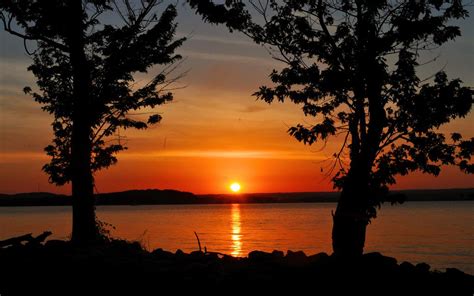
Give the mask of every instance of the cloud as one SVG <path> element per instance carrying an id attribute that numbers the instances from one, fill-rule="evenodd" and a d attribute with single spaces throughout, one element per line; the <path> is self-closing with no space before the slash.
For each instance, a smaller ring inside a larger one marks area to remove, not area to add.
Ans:
<path id="1" fill-rule="evenodd" d="M 202 35 L 198 34 L 194 35 L 195 34 L 190 34 L 178 33 L 177 36 L 179 38 L 185 37 L 188 38 L 187 42 L 194 41 L 198 41 L 214 43 L 219 43 L 229 45 L 248 46 L 253 47 L 257 47 L 259 46 L 250 41 L 235 39 L 229 39 L 232 37 L 228 37 L 224 38 L 224 37 L 221 38 L 213 36 Z"/>
<path id="2" fill-rule="evenodd" d="M 241 110 L 241 112 L 248 113 L 253 113 L 262 111 L 267 110 L 270 108 L 266 106 L 254 105 L 249 105 L 251 106 L 247 106 Z"/>
<path id="3" fill-rule="evenodd" d="M 289 159 L 312 160 L 322 160 L 328 158 L 323 155 L 308 151 L 297 151 L 275 150 L 163 150 L 159 151 L 140 153 L 123 153 L 120 157 L 125 158 L 180 158 L 184 157 L 188 158 L 218 158 L 241 159 Z"/>
<path id="4" fill-rule="evenodd" d="M 274 68 L 278 66 L 278 62 L 270 58 L 266 58 L 258 57 L 247 55 L 229 54 L 221 53 L 212 53 L 200 52 L 192 50 L 179 50 L 179 53 L 185 56 L 195 59 L 219 61 L 231 63 L 235 63 L 242 64 L 240 63 L 254 64 L 252 65 L 258 64 Z"/>

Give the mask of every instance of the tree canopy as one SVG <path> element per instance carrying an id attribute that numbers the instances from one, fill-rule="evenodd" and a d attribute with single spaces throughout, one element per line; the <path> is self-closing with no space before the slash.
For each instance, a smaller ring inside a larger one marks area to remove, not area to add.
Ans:
<path id="1" fill-rule="evenodd" d="M 376 216 L 376 209 L 387 197 L 388 186 L 396 183 L 396 176 L 415 171 L 438 175 L 443 165 L 458 165 L 463 172 L 474 173 L 471 157 L 474 153 L 474 138 L 463 139 L 459 133 L 445 134 L 438 128 L 452 120 L 465 117 L 471 110 L 473 99 L 473 89 L 462 85 L 461 79 L 448 79 L 446 72 L 440 71 L 429 77 L 419 77 L 420 56 L 425 50 L 434 49 L 460 35 L 460 28 L 449 21 L 468 17 L 468 12 L 461 1 L 424 0 L 414 1 L 365 0 L 247 1 L 226 1 L 220 4 L 209 1 L 188 0 L 189 4 L 210 23 L 224 24 L 231 30 L 240 31 L 268 49 L 274 58 L 284 63 L 284 69 L 270 72 L 271 86 L 262 86 L 254 95 L 268 103 L 290 101 L 300 105 L 305 115 L 316 119 L 314 124 L 298 124 L 287 131 L 304 144 L 326 141 L 333 136 L 342 135 L 345 139 L 340 150 L 334 153 L 333 181 L 336 188 L 350 190 L 364 195 L 362 204 L 369 219 Z"/>
<path id="2" fill-rule="evenodd" d="M 156 0 L 134 2 L 127 0 L 72 0 L 68 1 L 54 0 L 7 0 L 0 3 L 1 19 L 6 31 L 24 39 L 27 52 L 26 40 L 35 40 L 37 45 L 32 54 L 34 63 L 28 68 L 36 76 L 38 88 L 35 92 L 28 86 L 23 91 L 31 93 L 36 101 L 43 105 L 43 109 L 54 116 L 52 125 L 55 136 L 52 143 L 45 148 L 46 153 L 51 157 L 51 161 L 43 167 L 51 182 L 60 185 L 71 182 L 73 206 L 73 225 L 71 241 L 80 245 L 87 245 L 104 241 L 102 224 L 96 219 L 94 203 L 94 173 L 117 162 L 116 153 L 126 148 L 117 132 L 121 129 L 145 129 L 150 125 L 158 123 L 162 117 L 153 108 L 166 102 L 171 101 L 173 97 L 169 87 L 179 76 L 172 78 L 167 77 L 176 67 L 176 63 L 181 57 L 174 52 L 183 43 L 184 39 L 175 39 L 176 25 L 176 8 L 172 4 L 165 7 L 159 16 L 159 7 L 162 1 Z M 162 69 L 149 81 L 145 83 L 135 78 L 141 73 L 147 73 L 152 67 L 160 65 Z"/>
<path id="3" fill-rule="evenodd" d="M 117 162 L 116 153 L 127 148 L 116 132 L 120 129 L 144 129 L 161 121 L 161 115 L 152 109 L 173 99 L 170 86 L 181 76 L 168 77 L 177 67 L 176 63 L 182 57 L 174 52 L 183 42 L 184 38 L 176 39 L 176 8 L 173 4 L 165 7 L 159 16 L 158 7 L 161 1 L 144 1 L 132 4 L 129 0 L 122 1 L 91 0 L 82 2 L 83 10 L 82 17 L 86 63 L 83 67 L 88 70 L 90 85 L 89 98 L 80 98 L 88 101 L 88 113 L 81 116 L 89 118 L 92 128 L 90 136 L 92 147 L 92 157 L 91 168 L 94 172 L 110 166 Z M 38 88 L 33 91 L 31 87 L 25 87 L 24 91 L 31 94 L 37 102 L 43 105 L 42 109 L 54 116 L 52 126 L 55 136 L 52 143 L 45 148 L 46 153 L 51 157 L 51 161 L 43 167 L 54 184 L 63 185 L 71 180 L 71 145 L 74 105 L 73 67 L 70 58 L 70 29 L 67 24 L 71 14 L 67 1 L 51 0 L 24 1 L 16 0 L 6 0 L 0 6 L 2 13 L 1 17 L 5 30 L 26 40 L 37 40 L 37 45 L 32 53 L 33 63 L 28 69 L 36 76 Z M 164 66 L 146 83 L 136 79 L 136 74 L 147 73 L 155 64 Z M 106 16 L 114 12 L 115 17 Z"/>

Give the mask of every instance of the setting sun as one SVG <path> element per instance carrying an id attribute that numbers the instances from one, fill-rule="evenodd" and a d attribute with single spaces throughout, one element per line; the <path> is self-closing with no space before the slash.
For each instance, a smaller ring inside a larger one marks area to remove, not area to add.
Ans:
<path id="1" fill-rule="evenodd" d="M 238 193 L 241 189 L 241 185 L 239 183 L 235 182 L 230 185 L 230 190 L 235 193 Z"/>

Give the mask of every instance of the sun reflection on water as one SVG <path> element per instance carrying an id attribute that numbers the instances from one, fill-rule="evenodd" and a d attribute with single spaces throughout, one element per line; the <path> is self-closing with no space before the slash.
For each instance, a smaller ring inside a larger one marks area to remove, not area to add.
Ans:
<path id="1" fill-rule="evenodd" d="M 241 230 L 240 209 L 240 204 L 232 204 L 231 211 L 231 224 L 232 232 L 231 236 L 232 242 L 232 250 L 231 255 L 235 257 L 241 256 L 242 248 L 242 244 L 241 237 L 242 239 Z"/>

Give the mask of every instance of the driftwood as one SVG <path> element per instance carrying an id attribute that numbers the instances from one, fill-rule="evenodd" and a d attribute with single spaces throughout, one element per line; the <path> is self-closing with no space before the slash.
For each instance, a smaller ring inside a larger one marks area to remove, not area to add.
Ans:
<path id="1" fill-rule="evenodd" d="M 31 233 L 16 237 L 15 237 L 0 241 L 0 248 L 8 247 L 9 246 L 22 245 L 24 242 L 28 244 L 39 244 L 46 240 L 46 238 L 50 236 L 53 233 L 49 231 L 46 231 L 36 237 L 33 237 Z"/>

